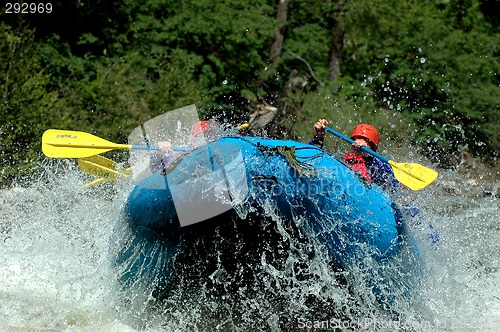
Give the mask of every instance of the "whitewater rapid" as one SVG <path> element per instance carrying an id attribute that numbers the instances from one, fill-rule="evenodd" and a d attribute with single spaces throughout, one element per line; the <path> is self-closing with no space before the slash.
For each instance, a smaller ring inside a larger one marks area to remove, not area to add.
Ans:
<path id="1" fill-rule="evenodd" d="M 0 331 L 227 331 L 332 330 L 339 328 L 346 330 L 471 331 L 500 331 L 500 258 L 499 199 L 494 197 L 455 196 L 436 189 L 439 185 L 421 192 L 415 202 L 424 213 L 426 222 L 431 222 L 440 234 L 441 239 L 437 247 L 425 242 L 426 230 L 416 227 L 415 233 L 423 242 L 421 249 L 425 262 L 423 286 L 415 303 L 399 305 L 400 319 L 390 318 L 377 310 L 363 287 L 341 281 L 342 276 L 334 272 L 321 254 L 311 258 L 306 245 L 294 244 L 294 255 L 283 254 L 286 261 L 297 260 L 307 273 L 316 277 L 304 280 L 287 270 L 270 263 L 266 254 L 261 257 L 259 270 L 260 288 L 254 288 L 250 285 L 224 292 L 210 292 L 205 284 L 182 283 L 169 299 L 160 303 L 154 301 L 146 290 L 123 290 L 116 280 L 110 249 L 114 228 L 132 184 L 126 182 L 83 188 L 90 178 L 80 172 L 72 162 L 59 161 L 46 164 L 44 173 L 33 178 L 20 180 L 12 189 L 0 191 Z M 219 241 L 201 249 L 223 248 L 226 242 L 221 234 Z M 212 285 L 217 278 L 222 278 L 225 270 L 221 267 L 210 276 Z M 449 173 L 448 178 L 460 179 L 457 174 Z"/>

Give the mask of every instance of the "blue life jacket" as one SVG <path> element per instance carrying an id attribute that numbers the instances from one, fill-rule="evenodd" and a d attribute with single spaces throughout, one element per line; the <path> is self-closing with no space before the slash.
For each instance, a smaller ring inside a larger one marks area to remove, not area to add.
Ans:
<path id="1" fill-rule="evenodd" d="M 399 182 L 395 177 L 391 166 L 377 158 L 370 158 L 366 159 L 365 164 L 368 170 L 370 178 L 372 179 L 374 183 L 381 187 L 385 191 L 389 193 L 393 194 L 400 190 L 400 186 Z"/>

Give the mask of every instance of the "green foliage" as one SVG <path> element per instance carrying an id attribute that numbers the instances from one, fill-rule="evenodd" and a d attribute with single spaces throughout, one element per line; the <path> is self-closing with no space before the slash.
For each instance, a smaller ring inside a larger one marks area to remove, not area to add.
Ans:
<path id="1" fill-rule="evenodd" d="M 438 6 L 432 2 L 423 1 L 418 7 L 412 2 L 393 2 L 395 8 L 391 12 L 398 15 L 381 15 L 388 8 L 372 3 L 363 8 L 359 0 L 346 17 L 353 23 L 360 18 L 369 19 L 367 26 L 371 32 L 368 38 L 353 33 L 349 51 L 364 59 L 359 63 L 364 63 L 375 75 L 370 77 L 368 86 L 375 92 L 378 102 L 408 115 L 420 128 L 412 134 L 415 140 L 427 146 L 429 155 L 443 164 L 453 164 L 464 148 L 476 155 L 481 155 L 493 161 L 497 156 L 499 134 L 495 134 L 482 123 L 499 123 L 497 118 L 499 103 L 497 86 L 499 81 L 499 62 L 494 60 L 498 55 L 499 35 L 483 33 L 489 25 L 481 24 L 482 14 L 479 10 L 477 1 L 452 1 L 448 5 Z M 360 68 L 355 65 L 352 74 L 359 73 Z"/>
<path id="2" fill-rule="evenodd" d="M 235 107 L 242 102 L 240 95 L 240 89 L 260 71 L 266 66 L 267 53 L 271 43 L 274 20 L 272 16 L 273 10 L 266 1 L 243 2 L 236 0 L 228 0 L 211 2 L 198 0 L 190 1 L 161 1 L 153 2 L 152 8 L 145 6 L 138 9 L 139 14 L 132 28 L 132 43 L 146 54 L 148 52 L 161 56 L 171 49 L 184 49 L 192 56 L 197 56 L 199 63 L 196 72 L 200 79 L 209 89 L 208 93 L 213 96 L 216 104 L 226 104 L 230 108 Z"/>
<path id="3" fill-rule="evenodd" d="M 188 104 L 197 103 L 203 104 L 206 98 L 204 94 L 206 87 L 194 77 L 195 68 L 198 61 L 197 57 L 189 54 L 182 50 L 174 50 L 164 58 L 144 58 L 138 51 L 121 58 L 107 58 L 103 61 L 85 61 L 84 66 L 87 73 L 60 90 L 65 109 L 72 110 L 71 116 L 73 123 L 67 125 L 68 129 L 76 129 L 98 133 L 111 139 L 124 139 L 130 130 L 150 118 L 168 111 Z M 78 61 L 74 63 L 72 56 L 64 67 L 78 67 Z M 57 62 L 65 60 L 59 58 Z"/>
<path id="4" fill-rule="evenodd" d="M 294 131 L 298 134 L 300 139 L 307 142 L 312 138 L 312 128 L 314 123 L 320 118 L 325 118 L 330 122 L 330 126 L 336 130 L 347 135 L 351 132 L 354 126 L 359 123 L 369 123 L 379 128 L 380 133 L 383 141 L 396 139 L 406 141 L 410 140 L 409 133 L 413 130 L 413 126 L 409 120 L 399 112 L 382 107 L 378 107 L 373 97 L 366 88 L 361 85 L 356 86 L 354 82 L 344 81 L 341 86 L 338 92 L 332 93 L 331 86 L 326 86 L 321 88 L 314 94 L 309 93 L 305 98 L 303 108 L 304 111 L 300 113 L 294 127 Z M 333 150 L 343 151 L 347 149 L 345 142 L 335 139 L 325 140 L 325 145 L 328 149 Z M 387 144 L 382 143 L 382 148 Z M 407 130 L 401 131 L 402 127 Z M 361 98 L 363 102 L 358 102 Z"/>
<path id="5" fill-rule="evenodd" d="M 34 42 L 33 31 L 27 30 L 21 33 L 14 31 L 4 24 L 0 24 L 0 91 L 2 98 L 0 109 L 0 167 L 2 171 L 0 175 L 0 184 L 5 179 L 11 179 L 19 173 L 27 172 L 40 158 L 40 138 L 44 129 L 48 127 L 56 114 L 52 113 L 52 109 L 57 105 L 59 101 L 56 94 L 45 91 L 49 79 L 47 74 L 39 65 L 36 60 L 37 46 Z"/>

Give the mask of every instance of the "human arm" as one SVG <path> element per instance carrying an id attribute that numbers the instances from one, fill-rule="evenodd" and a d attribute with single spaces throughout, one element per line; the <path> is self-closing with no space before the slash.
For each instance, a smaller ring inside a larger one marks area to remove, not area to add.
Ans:
<path id="1" fill-rule="evenodd" d="M 154 172 L 158 171 L 165 167 L 171 161 L 173 152 L 172 144 L 167 141 L 161 141 L 157 143 L 159 150 L 156 150 L 150 157 L 150 161 L 149 163 L 151 171 Z"/>
<path id="2" fill-rule="evenodd" d="M 391 166 L 377 158 L 373 158 L 365 163 L 367 167 L 371 178 L 374 182 L 376 184 L 381 187 L 385 191 L 390 194 L 395 194 L 401 191 L 401 186 L 399 182 L 395 177 Z"/>
<path id="3" fill-rule="evenodd" d="M 309 144 L 319 146 L 317 147 L 323 148 L 324 144 L 323 142 L 324 140 L 325 130 L 324 128 L 329 125 L 329 122 L 325 119 L 320 119 L 314 124 L 313 128 L 314 130 L 314 135 L 313 139 L 309 142 Z"/>

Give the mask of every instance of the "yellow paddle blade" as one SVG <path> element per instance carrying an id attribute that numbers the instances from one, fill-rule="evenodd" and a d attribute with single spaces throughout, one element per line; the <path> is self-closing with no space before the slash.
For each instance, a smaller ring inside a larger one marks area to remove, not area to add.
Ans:
<path id="1" fill-rule="evenodd" d="M 78 164 L 81 170 L 87 173 L 98 177 L 103 178 L 114 181 L 121 177 L 127 177 L 131 175 L 130 168 L 125 169 L 123 173 L 118 170 L 119 166 L 116 162 L 112 160 L 99 155 L 94 156 L 83 158 L 78 158 Z"/>
<path id="2" fill-rule="evenodd" d="M 102 178 L 98 178 L 100 179 L 97 179 L 81 187 L 84 187 L 82 188 L 90 187 L 92 186 L 101 184 L 109 180 Z"/>
<path id="3" fill-rule="evenodd" d="M 413 163 L 397 163 L 389 159 L 389 165 L 391 165 L 396 179 L 403 184 L 413 190 L 419 190 L 424 188 L 434 181 L 439 174 L 435 171 L 419 164 Z"/>
<path id="4" fill-rule="evenodd" d="M 81 158 L 95 155 L 116 149 L 130 149 L 131 145 L 113 143 L 88 133 L 78 131 L 60 130 L 50 129 L 45 131 L 42 137 L 42 151 L 47 157 L 56 158 Z"/>
<path id="5" fill-rule="evenodd" d="M 118 163 L 111 159 L 105 157 L 101 155 L 97 155 L 93 156 L 81 158 L 80 158 L 79 162 L 81 161 L 85 161 L 96 164 L 100 165 L 100 166 L 108 168 L 108 169 L 117 170 L 118 164 Z"/>
<path id="6" fill-rule="evenodd" d="M 242 130 L 248 128 L 249 126 L 249 124 L 247 123 L 243 123 L 245 124 L 242 124 L 238 126 L 237 127 L 238 130 Z"/>

